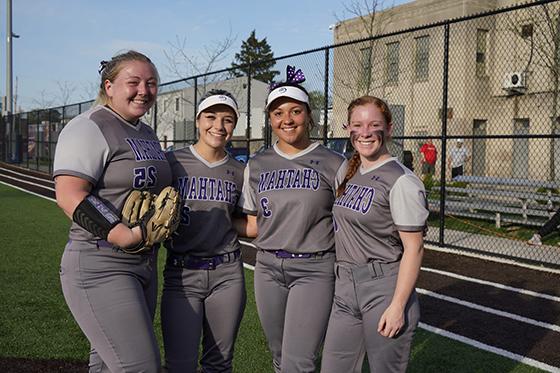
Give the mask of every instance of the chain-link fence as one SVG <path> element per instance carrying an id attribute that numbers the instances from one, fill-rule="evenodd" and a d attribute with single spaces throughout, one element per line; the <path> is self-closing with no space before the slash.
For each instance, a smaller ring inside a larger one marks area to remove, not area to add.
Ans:
<path id="1" fill-rule="evenodd" d="M 350 100 L 365 94 L 381 97 L 389 103 L 394 115 L 391 152 L 422 178 L 427 189 L 431 214 L 427 241 L 438 245 L 560 267 L 559 235 L 555 234 L 541 247 L 528 246 L 525 242 L 560 206 L 560 139 L 558 134 L 560 91 L 560 1 L 541 1 L 484 13 L 338 44 L 275 59 L 273 69 L 284 73 L 288 64 L 304 70 L 316 125 L 311 134 L 313 138 L 346 155 L 351 154 L 352 148 L 343 129 L 347 114 L 346 109 Z M 196 142 L 195 104 L 206 91 L 216 88 L 229 90 L 238 99 L 241 115 L 229 150 L 245 162 L 250 155 L 274 142 L 263 108 L 269 84 L 229 69 L 183 79 L 161 85 L 156 104 L 144 118 L 153 126 L 164 148 L 171 149 Z M 2 121 L 0 140 L 3 160 L 44 172 L 52 172 L 53 155 L 59 131 L 72 118 L 88 109 L 93 102 L 17 114 Z"/>

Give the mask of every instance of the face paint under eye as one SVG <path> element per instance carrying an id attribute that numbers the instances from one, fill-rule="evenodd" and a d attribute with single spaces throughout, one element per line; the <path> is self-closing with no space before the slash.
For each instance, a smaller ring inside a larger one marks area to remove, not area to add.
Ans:
<path id="1" fill-rule="evenodd" d="M 364 137 L 366 138 L 370 137 L 374 137 L 376 141 L 380 142 L 381 146 L 384 144 L 385 134 L 386 133 L 382 130 L 375 130 L 371 128 L 360 128 L 356 129 L 351 129 L 350 134 L 350 139 L 353 141 L 357 141 L 360 137 Z"/>

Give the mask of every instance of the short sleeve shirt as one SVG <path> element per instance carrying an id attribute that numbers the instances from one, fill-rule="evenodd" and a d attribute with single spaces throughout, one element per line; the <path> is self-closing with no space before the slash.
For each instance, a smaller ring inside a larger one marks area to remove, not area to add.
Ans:
<path id="1" fill-rule="evenodd" d="M 359 169 L 356 173 L 347 183 L 344 193 L 336 199 L 334 209 L 336 250 L 337 260 L 359 265 L 374 261 L 388 263 L 400 260 L 403 250 L 403 246 L 398 231 L 405 231 L 415 232 L 425 230 L 428 213 L 426 196 L 423 185 L 416 175 L 394 158 L 391 158 L 369 170 Z"/>
<path id="2" fill-rule="evenodd" d="M 428 164 L 435 165 L 435 164 L 437 160 L 437 150 L 434 144 L 433 144 L 426 143 L 421 146 L 420 151 L 424 155 L 424 159 Z"/>
<path id="3" fill-rule="evenodd" d="M 276 250 L 281 249 L 296 253 L 309 253 L 330 250 L 334 247 L 332 212 L 336 188 L 346 169 L 346 161 L 343 156 L 330 150 L 318 143 L 314 143 L 304 150 L 294 155 L 286 155 L 276 145 L 249 160 L 245 173 L 245 182 L 243 186 L 242 205 L 245 212 L 257 216 L 258 236 L 253 242 L 258 248 L 265 250 Z"/>
<path id="4" fill-rule="evenodd" d="M 211 163 L 198 154 L 193 145 L 167 154 L 173 173 L 173 184 L 179 191 L 184 201 L 181 223 L 177 231 L 178 235 L 170 242 L 165 244 L 167 248 L 176 253 L 186 253 L 197 256 L 208 257 L 223 254 L 234 251 L 240 248 L 237 233 L 232 222 L 232 217 L 237 207 L 243 184 L 243 175 L 244 165 L 228 155 L 220 161 Z"/>
<path id="5" fill-rule="evenodd" d="M 97 106 L 74 118 L 64 127 L 59 136 L 56 148 L 54 162 L 54 177 L 61 175 L 76 176 L 92 183 L 91 193 L 99 198 L 119 216 L 126 198 L 133 189 L 148 190 L 153 193 L 158 193 L 166 186 L 171 185 L 171 169 L 154 131 L 147 125 L 140 121 L 134 125 L 123 119 L 107 107 Z M 70 238 L 76 240 L 89 240 L 97 238 L 76 223 L 72 223 L 70 230 Z"/>
<path id="6" fill-rule="evenodd" d="M 452 168 L 463 166 L 469 154 L 467 149 L 463 147 L 459 148 L 457 147 L 450 150 L 451 166 Z"/>

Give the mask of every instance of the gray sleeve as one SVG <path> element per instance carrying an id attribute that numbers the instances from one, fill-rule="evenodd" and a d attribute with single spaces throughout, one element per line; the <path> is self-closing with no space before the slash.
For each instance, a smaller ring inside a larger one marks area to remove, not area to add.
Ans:
<path id="1" fill-rule="evenodd" d="M 407 231 L 414 232 L 423 230 L 425 226 L 426 220 L 429 214 L 426 204 L 426 196 L 423 183 L 413 173 L 406 173 L 397 180 L 390 192 L 390 201 L 391 215 L 395 225 L 399 231 Z"/>
<path id="2" fill-rule="evenodd" d="M 102 174 L 110 152 L 109 146 L 105 138 L 96 123 L 84 117 L 77 117 L 70 122 L 64 127 L 59 136 L 54 159 L 53 176 L 64 175 L 76 176 L 84 179 L 95 185 Z"/>
<path id="3" fill-rule="evenodd" d="M 345 159 L 340 166 L 337 172 L 334 186 L 335 192 L 336 195 L 336 191 L 340 185 L 343 181 L 347 171 L 348 165 L 348 161 Z"/>
<path id="4" fill-rule="evenodd" d="M 244 170 L 244 178 L 242 191 L 238 205 L 242 207 L 243 211 L 244 212 L 251 215 L 256 215 L 257 211 L 256 198 L 255 193 L 253 189 L 250 184 L 250 167 L 248 163 Z"/>

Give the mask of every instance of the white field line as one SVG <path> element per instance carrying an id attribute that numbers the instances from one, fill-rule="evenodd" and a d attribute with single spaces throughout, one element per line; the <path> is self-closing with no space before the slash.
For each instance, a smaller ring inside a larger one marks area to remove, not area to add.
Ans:
<path id="1" fill-rule="evenodd" d="M 421 294 L 436 298 L 448 302 L 457 304 L 462 306 L 507 318 L 539 327 L 551 330 L 556 332 L 560 332 L 560 326 L 557 325 L 539 321 L 508 312 L 498 310 L 488 307 L 483 306 L 456 298 L 444 295 L 430 291 L 425 289 L 417 288 L 417 292 Z"/>
<path id="2" fill-rule="evenodd" d="M 522 363 L 531 366 L 550 372 L 560 372 L 560 368 L 546 364 L 524 356 L 510 352 L 506 350 L 489 345 L 451 332 L 428 325 L 424 323 L 420 322 L 419 327 L 430 332 L 449 338 L 474 347 L 479 349 L 497 354 Z"/>
<path id="3" fill-rule="evenodd" d="M 555 269 L 543 267 L 542 266 L 520 263 L 510 259 L 506 259 L 502 258 L 492 257 L 485 255 L 468 252 L 463 250 L 451 249 L 436 246 L 428 244 L 425 244 L 425 248 L 430 250 L 459 255 L 500 263 L 517 266 L 539 271 L 560 274 L 560 269 Z"/>
<path id="4" fill-rule="evenodd" d="M 55 191 L 55 189 L 44 185 L 38 184 L 20 179 L 15 177 L 4 175 L 0 175 L 0 177 L 2 177 L 18 181 L 19 182 L 27 184 L 32 185 L 43 188 L 48 190 Z M 7 185 L 9 185 L 8 183 Z M 23 190 L 22 188 L 21 190 Z"/>
<path id="5" fill-rule="evenodd" d="M 0 167 L 0 171 L 1 170 L 15 174 L 41 181 L 49 182 L 50 183 L 54 183 L 52 180 L 46 179 L 28 175 L 23 173 Z"/>
<path id="6" fill-rule="evenodd" d="M 6 183 L 2 181 L 0 181 L 0 184 L 4 184 L 5 185 L 19 190 L 36 196 L 46 199 L 53 202 L 56 202 L 56 200 L 52 198 L 41 195 L 27 190 L 13 185 L 11 184 Z"/>
<path id="7" fill-rule="evenodd" d="M 527 295 L 541 298 L 558 302 L 560 302 L 560 297 L 553 296 L 548 294 L 540 293 L 524 289 L 512 287 L 505 285 L 488 281 L 482 280 L 453 273 L 424 267 L 420 267 L 423 271 L 436 273 L 445 276 L 455 278 L 466 281 L 491 286 L 502 289 Z M 244 245 L 256 248 L 256 246 L 248 241 L 240 240 L 240 242 Z"/>
<path id="8" fill-rule="evenodd" d="M 560 368 L 552 366 L 524 356 L 512 353 L 508 351 L 488 345 L 466 337 L 437 328 L 431 326 L 424 323 L 419 323 L 419 327 L 436 334 L 461 342 L 479 349 L 491 352 L 534 367 L 551 372 L 560 372 Z M 0 181 L 0 183 L 45 199 L 56 202 L 54 199 L 37 194 L 26 190 Z M 242 240 L 239 241 L 243 244 L 255 248 L 257 247 L 249 242 Z M 244 268 L 254 271 L 254 266 L 244 263 Z"/>
<path id="9" fill-rule="evenodd" d="M 481 284 L 509 291 L 531 296 L 545 299 L 557 302 L 560 302 L 560 297 L 555 296 L 547 294 L 535 292 L 533 291 L 520 288 L 512 287 L 498 283 L 488 281 L 470 277 L 450 272 L 438 270 L 433 268 L 421 267 L 422 271 L 434 273 L 444 276 L 459 279 L 463 281 Z"/>

